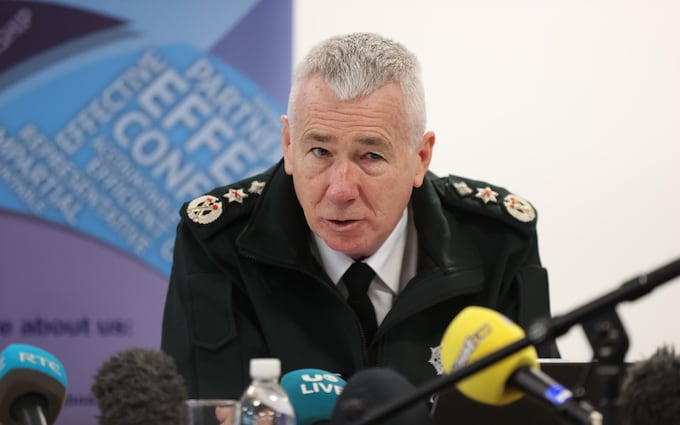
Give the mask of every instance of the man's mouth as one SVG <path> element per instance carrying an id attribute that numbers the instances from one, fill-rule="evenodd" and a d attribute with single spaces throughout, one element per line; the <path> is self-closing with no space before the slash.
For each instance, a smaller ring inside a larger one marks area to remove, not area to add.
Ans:
<path id="1" fill-rule="evenodd" d="M 358 222 L 360 220 L 349 219 L 351 220 L 328 219 L 330 220 L 326 220 L 332 225 L 338 227 L 347 227 L 353 224 Z"/>

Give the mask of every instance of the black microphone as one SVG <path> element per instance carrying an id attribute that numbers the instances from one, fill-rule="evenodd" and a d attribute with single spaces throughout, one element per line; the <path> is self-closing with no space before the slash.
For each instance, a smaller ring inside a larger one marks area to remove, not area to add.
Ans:
<path id="1" fill-rule="evenodd" d="M 338 399 L 331 415 L 330 425 L 348 425 L 363 420 L 368 419 L 376 407 L 394 399 L 403 394 L 411 391 L 415 388 L 407 379 L 392 369 L 382 368 L 370 368 L 359 371 L 349 379 Z M 395 415 L 384 418 L 374 423 L 386 425 L 427 425 L 432 423 L 426 404 L 417 403 Z"/>
<path id="2" fill-rule="evenodd" d="M 631 364 L 627 369 L 621 384 L 621 389 L 619 397 L 620 405 L 620 421 L 622 425 L 676 425 L 680 424 L 680 359 L 672 347 L 662 346 L 650 358 Z"/>
<path id="3" fill-rule="evenodd" d="M 557 412 L 571 423 L 588 424 L 602 423 L 602 415 L 590 404 L 583 400 L 579 401 L 573 397 L 572 392 L 539 369 L 527 366 L 522 366 L 510 375 L 507 384 L 531 396 L 530 399 L 537 401 L 545 405 L 555 408 Z"/>
<path id="4" fill-rule="evenodd" d="M 188 424 L 187 392 L 183 378 L 177 373 L 175 361 L 168 355 L 161 351 L 139 348 L 131 348 L 116 353 L 101 365 L 95 376 L 92 391 L 100 410 L 99 421 L 100 425 L 135 425 L 139 424 L 152 425 L 184 425 Z"/>
<path id="5" fill-rule="evenodd" d="M 0 423 L 4 424 L 31 425 L 53 424 L 64 405 L 66 395 L 67 379 L 63 366 L 57 358 L 43 349 L 24 344 L 10 344 L 0 355 Z"/>

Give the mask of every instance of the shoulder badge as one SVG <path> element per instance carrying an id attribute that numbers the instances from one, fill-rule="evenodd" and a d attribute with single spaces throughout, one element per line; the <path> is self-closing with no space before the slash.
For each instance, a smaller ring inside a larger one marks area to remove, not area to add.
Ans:
<path id="1" fill-rule="evenodd" d="M 472 190 L 465 181 L 456 181 L 458 182 L 453 182 L 453 186 L 457 191 L 460 196 L 465 196 L 470 194 L 474 192 Z"/>
<path id="2" fill-rule="evenodd" d="M 529 201 L 502 188 L 483 182 L 452 175 L 441 179 L 439 184 L 443 183 L 443 193 L 444 199 L 451 204 L 473 211 L 477 211 L 487 216 L 495 216 L 511 223 L 515 223 L 517 227 L 524 228 L 528 225 L 533 225 L 537 217 L 536 211 Z"/>
<path id="3" fill-rule="evenodd" d="M 204 195 L 196 198 L 189 202 L 186 209 L 187 217 L 196 223 L 203 224 L 208 224 L 213 222 L 219 218 L 222 214 L 223 209 L 221 200 L 218 197 L 210 195 Z"/>
<path id="4" fill-rule="evenodd" d="M 533 222 L 536 218 L 536 214 L 534 209 L 528 201 L 514 194 L 507 194 L 503 200 L 503 204 L 507 212 L 516 219 L 522 222 Z"/>
<path id="5" fill-rule="evenodd" d="M 234 217 L 240 215 L 240 211 L 246 212 L 251 208 L 245 208 L 246 199 L 252 196 L 259 197 L 263 192 L 265 185 L 265 181 L 255 180 L 246 180 L 235 184 L 234 186 L 228 186 L 214 189 L 210 193 L 197 197 L 188 203 L 185 210 L 186 217 L 194 223 L 204 225 L 213 223 L 225 215 Z M 241 209 L 235 207 L 236 205 L 241 206 Z M 246 190 L 242 187 L 248 187 Z"/>
<path id="6" fill-rule="evenodd" d="M 198 239 L 204 240 L 211 237 L 233 225 L 239 226 L 244 223 L 242 219 L 252 213 L 262 196 L 266 191 L 265 186 L 275 167 L 261 173 L 228 185 L 214 188 L 208 192 L 184 204 L 179 211 L 183 222 Z"/>
<path id="7" fill-rule="evenodd" d="M 248 194 L 261 195 L 265 186 L 265 181 L 252 180 L 250 183 L 249 189 L 245 190 L 241 188 L 228 188 L 227 192 L 222 195 L 223 197 L 227 199 L 229 203 L 235 202 L 239 204 L 243 204 L 244 200 L 250 196 Z"/>
<path id="8" fill-rule="evenodd" d="M 248 194 L 244 192 L 244 190 L 240 188 L 236 189 L 237 188 L 231 188 L 222 196 L 227 199 L 229 203 L 236 202 L 242 204 L 244 199 L 248 197 Z"/>
<path id="9" fill-rule="evenodd" d="M 263 193 L 262 192 L 265 186 L 265 182 L 263 181 L 259 181 L 255 180 L 253 181 L 252 181 L 248 190 L 248 192 L 259 195 Z"/>
<path id="10" fill-rule="evenodd" d="M 496 203 L 498 202 L 497 198 L 499 193 L 493 190 L 488 186 L 484 187 L 476 187 L 477 192 L 475 197 L 481 199 L 485 205 L 490 202 Z"/>

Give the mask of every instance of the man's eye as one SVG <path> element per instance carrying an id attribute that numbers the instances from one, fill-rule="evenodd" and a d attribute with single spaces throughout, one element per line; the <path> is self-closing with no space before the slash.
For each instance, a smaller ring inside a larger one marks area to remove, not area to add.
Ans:
<path id="1" fill-rule="evenodd" d="M 311 149 L 311 151 L 315 156 L 320 157 L 324 157 L 328 155 L 330 153 L 326 149 L 318 147 L 315 147 Z"/>
<path id="2" fill-rule="evenodd" d="M 365 156 L 367 159 L 375 161 L 380 160 L 383 158 L 382 156 L 376 153 L 370 152 L 365 155 Z"/>

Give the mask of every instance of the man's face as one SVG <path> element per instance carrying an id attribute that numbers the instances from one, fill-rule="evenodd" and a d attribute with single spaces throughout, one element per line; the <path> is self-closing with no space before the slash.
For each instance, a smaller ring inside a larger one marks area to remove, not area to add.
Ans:
<path id="1" fill-rule="evenodd" d="M 320 77 L 313 77 L 301 88 L 296 114 L 296 121 L 293 135 L 286 116 L 282 118 L 285 171 L 293 177 L 295 191 L 303 209 L 308 224 L 313 232 L 324 240 L 329 247 L 356 259 L 372 255 L 387 238 L 398 221 L 409 201 L 413 188 L 421 185 L 430 162 L 434 138 L 433 132 L 426 133 L 415 148 L 410 147 L 403 115 L 400 89 L 397 84 L 389 83 L 367 97 L 341 102 Z"/>

